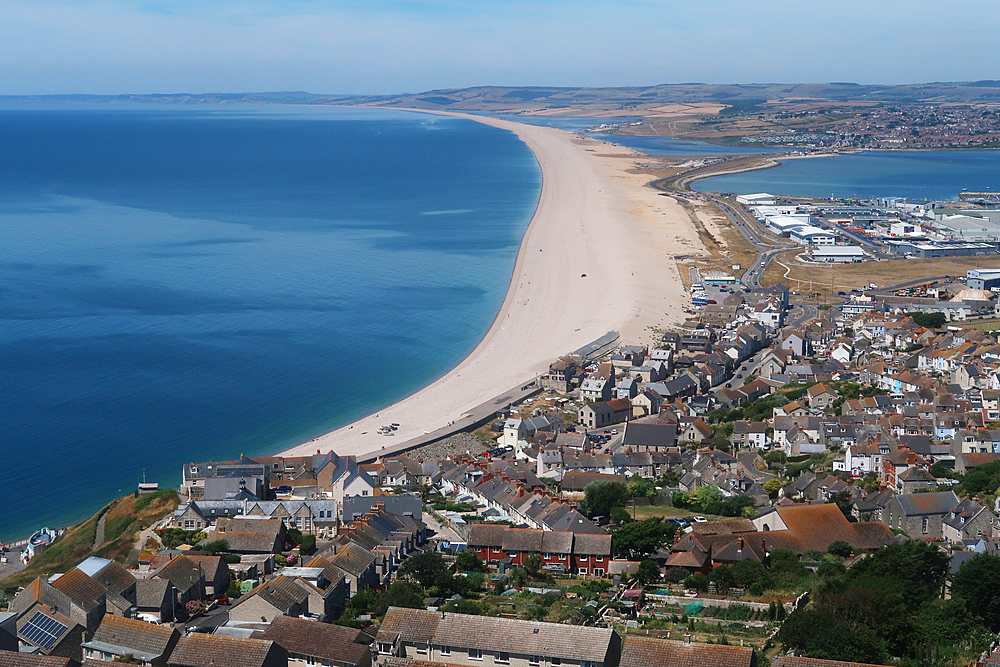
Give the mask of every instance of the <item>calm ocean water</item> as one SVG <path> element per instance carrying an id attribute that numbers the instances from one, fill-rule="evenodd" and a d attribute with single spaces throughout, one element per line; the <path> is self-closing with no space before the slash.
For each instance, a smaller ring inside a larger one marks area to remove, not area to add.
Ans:
<path id="1" fill-rule="evenodd" d="M 0 479 L 8 499 L 0 513 L 0 541 L 85 517 L 143 478 L 174 487 L 185 461 L 274 453 L 395 402 L 444 374 L 477 345 L 502 303 L 519 244 L 540 195 L 540 172 L 532 154 L 513 134 L 469 121 L 400 112 L 302 108 L 129 108 L 116 109 L 0 110 L 0 435 L 5 462 Z"/>
<path id="2" fill-rule="evenodd" d="M 956 200 L 962 190 L 977 192 L 1000 191 L 1000 150 L 964 150 L 960 151 L 868 152 L 822 158 L 788 160 L 776 168 L 710 178 L 694 182 L 693 189 L 704 192 L 731 192 L 740 193 L 769 192 L 775 194 L 810 197 L 871 198 L 895 196 L 918 199 L 941 200 Z"/>

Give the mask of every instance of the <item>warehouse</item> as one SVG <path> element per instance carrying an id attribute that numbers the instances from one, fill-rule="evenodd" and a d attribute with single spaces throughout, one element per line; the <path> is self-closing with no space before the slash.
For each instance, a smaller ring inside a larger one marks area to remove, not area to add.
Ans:
<path id="1" fill-rule="evenodd" d="M 814 261 L 832 263 L 859 263 L 863 261 L 865 257 L 864 252 L 859 246 L 832 245 L 828 246 L 817 246 L 810 249 L 809 255 Z"/>

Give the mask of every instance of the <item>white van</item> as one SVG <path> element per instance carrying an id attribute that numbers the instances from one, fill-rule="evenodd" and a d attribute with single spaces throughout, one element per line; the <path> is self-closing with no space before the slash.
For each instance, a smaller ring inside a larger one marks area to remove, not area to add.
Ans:
<path id="1" fill-rule="evenodd" d="M 156 616 L 152 614 L 146 613 L 139 613 L 136 615 L 136 619 L 142 621 L 152 624 L 158 625 L 162 625 L 161 620 Z"/>

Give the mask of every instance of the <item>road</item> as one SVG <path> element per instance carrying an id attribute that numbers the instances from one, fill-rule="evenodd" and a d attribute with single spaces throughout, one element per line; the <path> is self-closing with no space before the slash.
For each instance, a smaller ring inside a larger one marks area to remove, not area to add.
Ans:
<path id="1" fill-rule="evenodd" d="M 786 321 L 786 327 L 798 328 L 808 321 L 817 317 L 819 312 L 818 306 L 802 303 L 795 303 L 793 308 L 789 313 L 789 317 Z"/>

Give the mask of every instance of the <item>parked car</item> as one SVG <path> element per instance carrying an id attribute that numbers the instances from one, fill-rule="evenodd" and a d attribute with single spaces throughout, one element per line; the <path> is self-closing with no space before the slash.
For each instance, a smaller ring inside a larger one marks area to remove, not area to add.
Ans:
<path id="1" fill-rule="evenodd" d="M 694 518 L 693 516 L 693 521 L 699 523 L 703 523 L 708 522 L 706 518 L 702 516 L 695 516 Z"/>
<path id="2" fill-rule="evenodd" d="M 220 605 L 229 605 L 230 601 L 229 597 L 224 595 L 215 597 L 215 601 Z"/>

